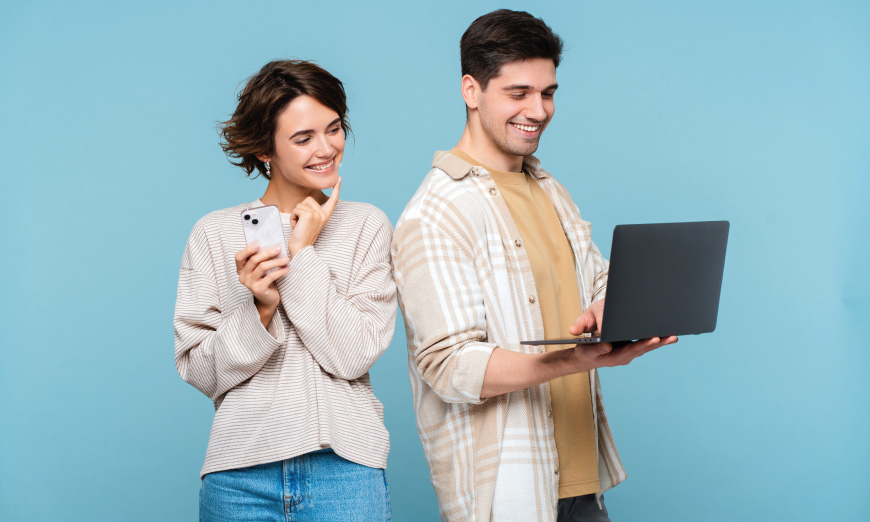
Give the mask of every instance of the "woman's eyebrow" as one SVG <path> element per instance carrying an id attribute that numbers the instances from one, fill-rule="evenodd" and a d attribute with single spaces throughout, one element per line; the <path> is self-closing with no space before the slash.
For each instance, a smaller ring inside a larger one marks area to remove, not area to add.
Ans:
<path id="1" fill-rule="evenodd" d="M 292 135 L 290 137 L 291 140 L 296 137 L 300 135 L 310 134 L 314 133 L 314 129 L 304 129 L 306 130 L 302 130 L 298 131 Z"/>
<path id="2" fill-rule="evenodd" d="M 298 131 L 289 137 L 291 140 L 299 135 L 310 134 L 315 133 L 314 129 L 306 129 Z M 327 129 L 328 128 L 340 122 L 342 118 L 338 117 L 327 125 Z"/>

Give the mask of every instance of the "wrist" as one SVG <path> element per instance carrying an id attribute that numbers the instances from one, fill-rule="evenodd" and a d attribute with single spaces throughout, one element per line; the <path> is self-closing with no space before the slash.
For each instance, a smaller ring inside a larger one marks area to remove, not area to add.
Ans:
<path id="1" fill-rule="evenodd" d="M 255 298 L 254 299 L 254 303 L 260 317 L 260 320 L 264 327 L 267 327 L 271 320 L 274 314 L 277 309 L 277 303 L 273 305 L 265 304 Z"/>
<path id="2" fill-rule="evenodd" d="M 303 244 L 299 245 L 293 244 L 288 244 L 288 254 L 291 259 L 301 251 L 308 246 L 312 246 L 309 244 Z"/>
<path id="3" fill-rule="evenodd" d="M 553 351 L 548 354 L 553 356 L 553 364 L 559 377 L 572 374 L 578 373 L 589 369 L 584 364 L 577 356 L 573 347 L 569 349 Z"/>

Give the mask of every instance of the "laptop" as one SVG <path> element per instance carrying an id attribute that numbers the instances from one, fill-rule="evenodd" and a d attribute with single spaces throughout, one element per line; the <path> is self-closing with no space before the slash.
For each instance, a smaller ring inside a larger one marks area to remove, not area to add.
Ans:
<path id="1" fill-rule="evenodd" d="M 620 345 L 634 340 L 673 335 L 693 335 L 713 332 L 716 327 L 729 227 L 729 221 L 618 225 L 614 228 L 606 296 L 600 335 L 558 339 L 522 341 L 525 345 L 577 344 L 609 342 Z"/>

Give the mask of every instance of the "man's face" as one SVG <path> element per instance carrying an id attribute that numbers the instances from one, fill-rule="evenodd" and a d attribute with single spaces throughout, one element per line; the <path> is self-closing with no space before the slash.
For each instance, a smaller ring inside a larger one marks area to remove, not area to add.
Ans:
<path id="1" fill-rule="evenodd" d="M 478 116 L 482 127 L 486 135 L 495 147 L 505 154 L 515 156 L 525 156 L 536 152 L 541 134 L 553 116 L 555 111 L 553 95 L 557 87 L 555 64 L 551 59 L 537 58 L 508 63 L 501 68 L 499 75 L 491 80 L 478 99 Z"/>

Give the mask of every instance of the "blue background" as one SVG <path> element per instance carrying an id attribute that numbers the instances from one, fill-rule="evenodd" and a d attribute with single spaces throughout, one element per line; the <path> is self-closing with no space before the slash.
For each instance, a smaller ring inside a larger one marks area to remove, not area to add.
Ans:
<path id="1" fill-rule="evenodd" d="M 868 369 L 868 181 L 870 163 L 870 3 L 840 1 L 556 2 L 542 6 L 519 2 L 440 2 L 430 5 L 393 2 L 34 2 L 0 7 L 0 144 L 3 214 L 0 284 L 0 520 L 141 521 L 196 520 L 200 471 L 213 412 L 211 402 L 179 378 L 173 363 L 172 319 L 180 254 L 193 223 L 205 213 L 259 197 L 266 182 L 246 179 L 224 159 L 214 124 L 230 115 L 240 84 L 269 60 L 290 57 L 315 59 L 346 83 L 356 141 L 345 153 L 342 197 L 379 205 L 394 222 L 429 168 L 433 150 L 453 147 L 465 121 L 459 86 L 458 38 L 474 18 L 497 7 L 525 8 L 544 18 L 566 41 L 555 117 L 537 154 L 572 193 L 606 255 L 613 225 L 620 223 L 729 219 L 732 225 L 717 331 L 645 357 L 624 368 L 601 370 L 608 412 L 630 479 L 606 495 L 614 521 L 870 520 L 870 441 Z M 392 444 L 388 471 L 395 521 L 437 521 L 437 509 L 413 419 L 401 322 L 391 347 L 371 372 L 376 393 L 384 403 Z"/>

